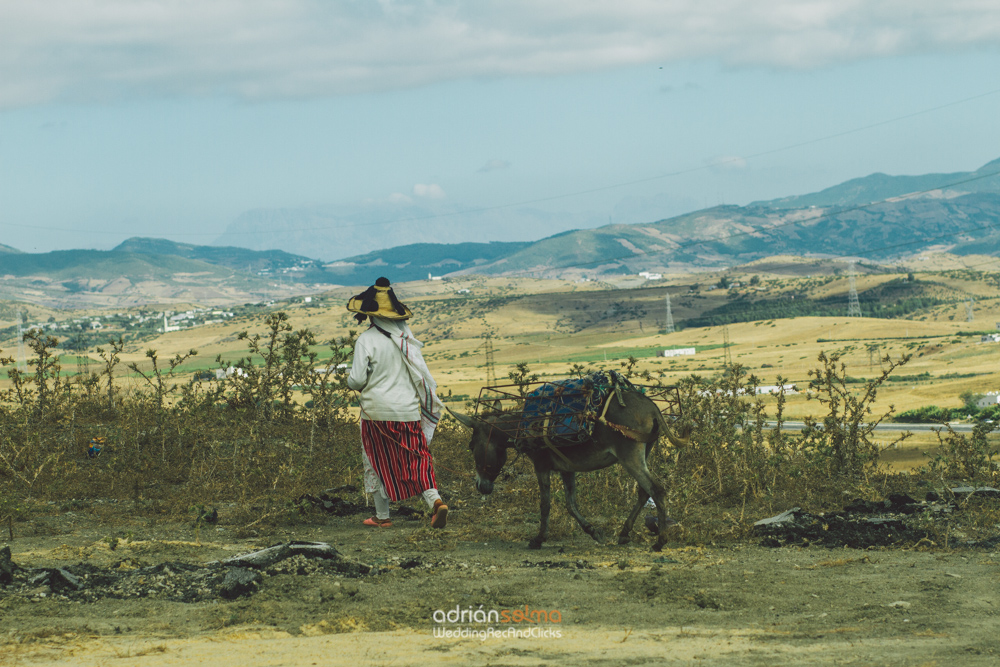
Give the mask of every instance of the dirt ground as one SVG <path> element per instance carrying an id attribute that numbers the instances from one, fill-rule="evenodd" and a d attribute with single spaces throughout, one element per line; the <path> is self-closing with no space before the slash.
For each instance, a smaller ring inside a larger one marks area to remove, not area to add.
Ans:
<path id="1" fill-rule="evenodd" d="M 534 527 L 531 517 L 504 525 L 480 525 L 489 508 L 468 512 L 457 502 L 445 531 L 431 531 L 424 518 L 398 519 L 388 530 L 362 527 L 363 514 L 340 517 L 314 516 L 308 524 L 239 540 L 220 509 L 220 524 L 193 529 L 192 524 L 122 518 L 107 507 L 85 506 L 37 518 L 9 543 L 14 562 L 23 568 L 66 567 L 82 563 L 114 571 L 135 569 L 167 562 L 199 565 L 290 540 L 323 541 L 335 546 L 346 558 L 375 568 L 362 576 L 294 566 L 264 577 L 256 593 L 230 601 L 214 595 L 191 602 L 172 601 L 167 594 L 73 602 L 42 588 L 24 594 L 0 586 L 0 664 L 23 665 L 564 665 L 724 664 L 729 665 L 904 665 L 995 664 L 1000 654 L 1000 555 L 987 550 L 766 548 L 754 541 L 650 551 L 650 538 L 642 533 L 631 546 L 599 545 L 567 522 L 539 552 L 525 548 Z M 548 622 L 448 623 L 447 611 L 482 611 L 545 613 Z M 488 636 L 435 637 L 435 627 L 456 632 L 495 632 Z M 513 627 L 526 636 L 510 636 Z"/>

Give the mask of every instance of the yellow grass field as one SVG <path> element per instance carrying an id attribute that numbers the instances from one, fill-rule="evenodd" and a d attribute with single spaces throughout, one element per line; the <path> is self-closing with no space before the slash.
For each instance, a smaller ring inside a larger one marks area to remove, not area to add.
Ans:
<path id="1" fill-rule="evenodd" d="M 396 285 L 397 295 L 414 309 L 413 330 L 425 343 L 424 354 L 444 396 L 475 398 L 486 383 L 486 333 L 491 335 L 497 381 L 502 385 L 514 365 L 523 362 L 544 379 L 566 376 L 575 363 L 590 369 L 616 368 L 631 355 L 640 360 L 637 367 L 670 384 L 692 374 L 711 376 L 722 372 L 727 356 L 759 378 L 761 384 L 794 384 L 801 393 L 790 396 L 785 410 L 788 420 L 820 415 L 823 408 L 804 393 L 820 352 L 841 354 L 850 377 L 878 377 L 881 357 L 911 355 L 910 361 L 895 373 L 913 380 L 885 384 L 873 408 L 880 414 L 893 407 L 900 411 L 926 406 L 959 407 L 961 392 L 1000 391 L 1000 344 L 979 342 L 981 337 L 959 333 L 994 329 L 1000 317 L 996 285 L 933 273 L 936 282 L 978 296 L 974 322 L 967 322 L 962 304 L 938 307 L 913 319 L 801 317 L 729 324 L 729 348 L 725 348 L 726 326 L 691 328 L 668 334 L 659 333 L 663 320 L 662 294 L 671 292 L 674 321 L 682 327 L 695 310 L 715 306 L 732 297 L 725 290 L 703 291 L 693 298 L 690 284 L 711 285 L 722 273 L 672 277 L 651 287 L 632 277 L 622 278 L 618 284 L 472 276 L 445 281 L 423 281 Z M 183 368 L 189 371 L 216 367 L 217 354 L 228 364 L 246 354 L 245 342 L 236 339 L 238 331 L 263 332 L 263 316 L 165 333 L 153 340 L 127 346 L 120 369 L 132 361 L 147 369 L 146 349 L 156 349 L 161 361 L 194 348 L 199 354 Z M 297 299 L 274 307 L 287 311 L 294 329 L 310 328 L 322 342 L 360 329 L 343 307 L 355 289 L 343 288 L 319 296 L 320 308 Z M 765 276 L 765 289 L 778 293 L 807 289 L 814 298 L 835 295 L 846 289 L 846 278 L 823 282 L 811 276 Z M 654 351 L 677 347 L 697 347 L 696 355 L 658 359 Z M 890 274 L 858 276 L 859 292 L 894 278 Z M 907 451 L 926 450 L 937 442 L 933 435 L 907 443 Z M 890 452 L 900 465 L 912 464 L 912 455 Z M 752 264 L 733 276 L 747 282 L 754 269 Z M 802 260 L 803 271 L 820 271 L 822 266 Z M 134 376 L 123 382 L 140 382 Z"/>

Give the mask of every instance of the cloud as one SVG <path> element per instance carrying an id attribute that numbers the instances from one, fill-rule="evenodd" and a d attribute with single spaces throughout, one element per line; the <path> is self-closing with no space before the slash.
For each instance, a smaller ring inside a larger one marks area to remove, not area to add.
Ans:
<path id="1" fill-rule="evenodd" d="M 715 172 L 732 171 L 739 171 L 747 168 L 747 162 L 745 158 L 737 156 L 718 156 L 707 161 L 707 165 Z"/>
<path id="2" fill-rule="evenodd" d="M 508 161 L 500 159 L 490 159 L 479 169 L 477 171 L 480 173 L 486 173 L 498 170 L 506 169 L 511 166 Z"/>
<path id="3" fill-rule="evenodd" d="M 436 184 L 416 184 L 413 188 L 414 195 L 418 197 L 430 199 L 444 199 L 446 195 L 441 187 Z"/>
<path id="4" fill-rule="evenodd" d="M 575 73 L 624 66 L 709 58 L 733 65 L 760 65 L 802 69 L 874 57 L 1000 47 L 1000 4 L 981 0 L 778 0 L 763 2 L 744 0 L 503 0 L 399 0 L 320 2 L 313 0 L 50 0 L 0 0 L 0 108 L 59 101 L 85 101 L 171 95 L 227 95 L 246 100 L 325 96 L 391 90 L 456 79 Z"/>
<path id="5" fill-rule="evenodd" d="M 408 204 L 412 202 L 412 198 L 404 194 L 400 193 L 393 193 L 388 198 L 391 203 L 398 204 Z"/>

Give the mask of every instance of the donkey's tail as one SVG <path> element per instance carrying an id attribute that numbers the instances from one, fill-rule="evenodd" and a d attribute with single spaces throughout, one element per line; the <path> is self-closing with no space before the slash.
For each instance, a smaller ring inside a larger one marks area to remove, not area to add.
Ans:
<path id="1" fill-rule="evenodd" d="M 690 443 L 690 436 L 693 429 L 690 425 L 684 425 L 676 434 L 673 430 L 661 412 L 657 409 L 656 414 L 656 419 L 662 431 L 661 434 L 665 436 L 675 448 L 686 448 Z"/>

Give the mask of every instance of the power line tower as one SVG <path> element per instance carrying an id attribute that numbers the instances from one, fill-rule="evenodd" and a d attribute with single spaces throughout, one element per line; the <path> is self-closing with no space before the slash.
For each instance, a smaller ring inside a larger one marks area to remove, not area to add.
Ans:
<path id="1" fill-rule="evenodd" d="M 665 333 L 669 334 L 675 332 L 675 327 L 672 316 L 671 306 L 669 293 L 667 293 L 665 297 L 666 305 L 666 318 Z"/>
<path id="2" fill-rule="evenodd" d="M 18 310 L 17 315 L 18 343 L 17 356 L 17 368 L 21 371 L 25 371 L 27 367 L 23 336 L 23 321 L 21 312 Z"/>
<path id="3" fill-rule="evenodd" d="M 732 360 L 730 350 L 730 341 L 728 325 L 724 325 L 723 331 L 724 339 L 724 364 L 727 371 L 732 365 Z"/>
<path id="4" fill-rule="evenodd" d="M 855 264 L 852 263 L 850 267 L 849 281 L 850 285 L 849 296 L 849 308 L 848 317 L 862 317 L 856 286 L 856 269 Z"/>
<path id="5" fill-rule="evenodd" d="M 495 386 L 496 382 L 495 371 L 494 352 L 492 341 L 492 334 L 487 332 L 484 343 L 479 347 L 485 350 L 485 364 L 487 380 L 487 386 Z"/>
<path id="6" fill-rule="evenodd" d="M 965 303 L 966 314 L 966 318 L 968 322 L 974 322 L 974 298 L 969 298 Z"/>
<path id="7" fill-rule="evenodd" d="M 76 356 L 77 376 L 80 381 L 89 376 L 89 367 L 91 359 L 86 355 L 86 346 L 82 336 L 77 341 L 73 341 L 72 348 Z"/>

